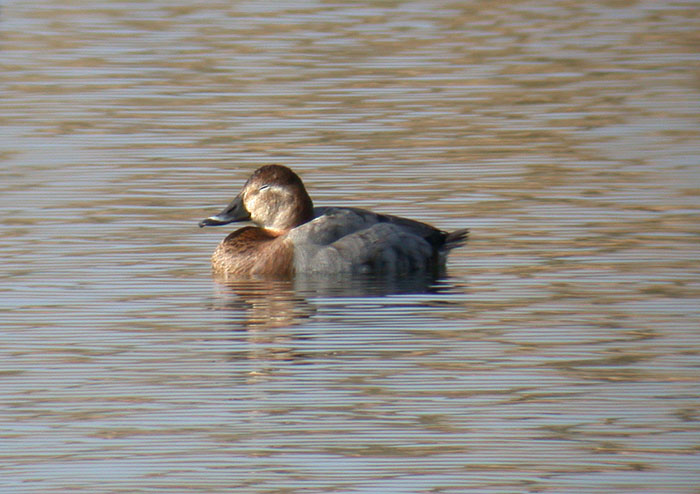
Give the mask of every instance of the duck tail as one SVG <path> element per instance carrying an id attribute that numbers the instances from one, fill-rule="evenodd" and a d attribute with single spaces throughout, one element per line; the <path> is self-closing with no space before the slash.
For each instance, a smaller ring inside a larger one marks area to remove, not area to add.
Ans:
<path id="1" fill-rule="evenodd" d="M 469 233 L 469 229 L 460 229 L 451 232 L 447 232 L 445 238 L 445 242 L 443 246 L 443 250 L 450 250 L 462 246 L 467 242 Z"/>

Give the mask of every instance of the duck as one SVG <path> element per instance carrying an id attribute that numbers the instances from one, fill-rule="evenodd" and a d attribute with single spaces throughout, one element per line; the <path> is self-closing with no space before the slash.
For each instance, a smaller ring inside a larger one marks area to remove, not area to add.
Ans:
<path id="1" fill-rule="evenodd" d="M 419 272 L 430 273 L 444 269 L 447 255 L 451 250 L 466 244 L 469 231 L 464 229 L 447 232 L 422 222 L 402 217 L 377 213 L 354 207 L 315 207 L 300 177 L 288 167 L 276 164 L 259 167 L 244 184 L 241 191 L 222 211 L 199 222 L 199 227 L 218 226 L 247 221 L 253 223 L 228 234 L 217 246 L 211 258 L 213 272 L 225 278 L 291 278 L 298 274 L 343 275 L 367 274 L 394 275 Z"/>

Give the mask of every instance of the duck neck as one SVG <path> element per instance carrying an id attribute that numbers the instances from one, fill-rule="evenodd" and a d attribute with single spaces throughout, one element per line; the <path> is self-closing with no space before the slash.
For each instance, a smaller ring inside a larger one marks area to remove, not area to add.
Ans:
<path id="1" fill-rule="evenodd" d="M 279 208 L 275 214 L 273 221 L 268 221 L 260 222 L 265 229 L 275 234 L 281 234 L 309 221 L 313 218 L 313 202 L 304 190 L 302 194 L 296 195 L 292 204 L 286 204 L 284 208 Z"/>

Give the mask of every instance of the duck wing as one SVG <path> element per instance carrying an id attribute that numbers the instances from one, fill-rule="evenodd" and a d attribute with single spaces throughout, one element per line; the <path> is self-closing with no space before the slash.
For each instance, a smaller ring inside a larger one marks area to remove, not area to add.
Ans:
<path id="1" fill-rule="evenodd" d="M 314 208 L 314 219 L 286 234 L 294 245 L 295 269 L 299 272 L 345 272 L 350 273 L 373 272 L 406 272 L 427 270 L 444 262 L 443 252 L 457 245 L 464 237 L 459 235 L 451 238 L 449 234 L 424 223 L 395 216 L 378 214 L 358 208 Z"/>

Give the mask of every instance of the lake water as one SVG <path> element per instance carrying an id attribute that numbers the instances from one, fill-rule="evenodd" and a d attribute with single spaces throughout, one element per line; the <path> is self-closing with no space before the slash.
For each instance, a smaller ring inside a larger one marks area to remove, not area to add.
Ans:
<path id="1" fill-rule="evenodd" d="M 504 493 L 559 492 L 697 493 L 700 479 L 700 96 L 698 81 L 700 10 L 696 1 L 430 1 L 306 2 L 6 0 L 0 5 L 0 491 L 10 493 L 323 493 Z M 444 229 L 471 228 L 470 242 L 450 255 L 447 277 L 429 283 L 421 279 L 218 283 L 210 274 L 209 256 L 229 227 L 199 230 L 197 222 L 227 204 L 254 168 L 267 163 L 285 164 L 300 173 L 317 205 L 349 205 L 416 218 Z"/>

